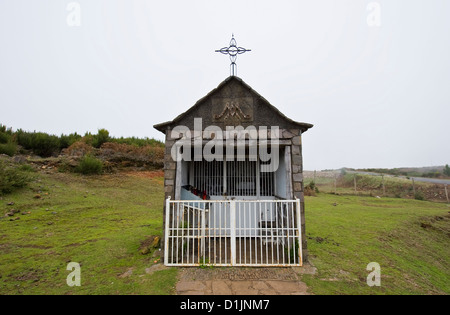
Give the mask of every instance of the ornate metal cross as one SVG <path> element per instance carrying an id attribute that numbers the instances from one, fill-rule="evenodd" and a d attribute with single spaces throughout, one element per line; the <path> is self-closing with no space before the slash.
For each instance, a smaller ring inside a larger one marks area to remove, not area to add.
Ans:
<path id="1" fill-rule="evenodd" d="M 230 68 L 230 75 L 233 76 L 237 75 L 237 67 L 236 60 L 238 55 L 247 52 L 251 51 L 251 50 L 240 47 L 237 46 L 237 42 L 234 38 L 234 33 L 230 42 L 230 45 L 214 52 L 219 52 L 230 56 L 231 63 Z"/>

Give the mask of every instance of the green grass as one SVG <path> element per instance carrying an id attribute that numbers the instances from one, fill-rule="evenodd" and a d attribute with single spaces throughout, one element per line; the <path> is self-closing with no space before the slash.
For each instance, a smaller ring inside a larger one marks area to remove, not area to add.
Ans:
<path id="1" fill-rule="evenodd" d="M 406 178 L 391 176 L 384 176 L 384 184 L 385 188 L 383 192 L 383 178 L 380 176 L 361 174 L 356 174 L 357 187 L 356 194 L 363 196 L 379 196 L 414 199 L 422 199 L 442 202 L 446 201 L 444 186 L 430 183 L 415 181 L 416 196 L 414 193 L 413 185 L 411 180 Z M 354 184 L 354 178 L 355 174 L 347 173 L 346 175 L 337 175 L 336 186 L 336 193 L 343 195 L 355 195 Z M 318 188 L 320 192 L 335 193 L 335 181 L 331 174 L 323 175 L 320 172 L 316 178 L 315 184 Z M 315 180 L 309 175 L 305 180 L 305 187 Z"/>
<path id="2" fill-rule="evenodd" d="M 28 187 L 2 198 L 0 207 L 0 294 L 173 294 L 177 270 L 173 269 L 158 271 L 150 275 L 145 273 L 145 269 L 153 265 L 155 258 L 150 255 L 144 256 L 139 253 L 138 248 L 147 235 L 162 235 L 162 223 L 163 191 L 162 178 L 149 178 L 126 175 L 85 176 L 73 174 L 56 173 L 50 175 L 40 174 L 39 179 Z M 70 261 L 81 263 L 81 287 L 67 287 L 66 279 L 70 272 L 65 269 Z M 11 222 L 8 218 L 3 218 L 3 214 L 12 208 L 31 213 L 26 215 L 14 215 L 21 220 Z M 130 276 L 121 278 L 120 276 L 130 269 L 134 270 Z M 14 206 L 7 206 L 7 202 L 14 202 Z M 42 197 L 37 200 L 36 193 Z"/>
<path id="3" fill-rule="evenodd" d="M 0 198 L 0 294 L 173 294 L 178 270 L 172 267 L 148 275 L 145 270 L 153 265 L 156 259 L 151 254 L 143 256 L 139 252 L 140 243 L 149 235 L 162 235 L 162 214 L 164 190 L 162 177 L 149 178 L 135 174 L 122 174 L 94 176 L 59 173 L 34 173 L 36 180 L 27 186 Z M 449 244 L 450 228 L 449 205 L 408 199 L 326 194 L 320 193 L 315 197 L 306 197 L 306 228 L 310 261 L 319 269 L 315 275 L 303 275 L 302 280 L 309 286 L 309 292 L 316 294 L 450 294 L 450 255 Z M 70 272 L 65 269 L 70 261 L 81 263 L 81 287 L 67 287 L 66 279 Z M 381 287 L 369 287 L 366 283 L 368 272 L 365 267 L 371 262 L 378 262 L 381 267 Z M 13 208 L 32 213 L 25 215 L 14 215 L 21 220 L 11 221 L 2 215 Z M 122 278 L 130 269 L 132 274 Z M 14 206 L 7 206 L 8 202 L 14 202 Z"/>
<path id="4" fill-rule="evenodd" d="M 317 275 L 304 275 L 303 279 L 314 294 L 450 294 L 450 251 L 448 245 L 450 233 L 450 208 L 444 204 L 421 201 L 390 198 L 378 198 L 355 196 L 338 196 L 330 194 L 319 194 L 318 197 L 306 197 L 306 230 L 308 238 L 308 248 L 311 262 L 318 268 Z M 381 287 L 369 287 L 366 282 L 369 273 L 365 267 L 371 262 L 378 262 L 381 267 Z"/>

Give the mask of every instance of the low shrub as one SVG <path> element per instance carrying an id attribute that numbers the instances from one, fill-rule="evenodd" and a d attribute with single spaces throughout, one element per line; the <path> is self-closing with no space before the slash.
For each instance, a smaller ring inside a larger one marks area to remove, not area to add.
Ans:
<path id="1" fill-rule="evenodd" d="M 95 148 L 99 148 L 105 143 L 111 140 L 110 136 L 109 135 L 109 131 L 105 129 L 99 129 L 97 134 L 93 134 L 89 132 L 87 132 L 81 140 L 82 141 L 87 144 L 94 147 Z"/>
<path id="2" fill-rule="evenodd" d="M 64 152 L 70 156 L 74 156 L 81 157 L 86 155 L 90 155 L 93 152 L 94 148 L 90 145 L 86 143 L 82 140 L 75 142 L 67 148 Z"/>
<path id="3" fill-rule="evenodd" d="M 151 138 L 142 138 L 130 137 L 126 138 L 120 137 L 122 138 L 113 138 L 108 141 L 121 144 L 126 144 L 135 146 L 140 147 L 150 146 L 155 147 L 164 147 L 164 143 L 158 140 Z"/>
<path id="4" fill-rule="evenodd" d="M 309 184 L 304 187 L 304 194 L 307 196 L 316 196 L 316 193 L 319 193 L 319 190 L 314 181 L 311 181 Z"/>
<path id="5" fill-rule="evenodd" d="M 69 147 L 73 144 L 81 139 L 82 137 L 76 133 L 71 133 L 73 134 L 67 135 L 62 134 L 60 137 L 60 148 L 61 150 Z"/>
<path id="6" fill-rule="evenodd" d="M 9 142 L 10 142 L 11 138 L 12 137 L 8 134 L 3 132 L 0 132 L 0 144 L 5 144 Z"/>
<path id="7" fill-rule="evenodd" d="M 424 194 L 420 191 L 416 191 L 415 195 L 414 196 L 415 199 L 418 200 L 423 200 L 421 201 L 425 200 Z"/>
<path id="8" fill-rule="evenodd" d="M 450 168 L 448 164 L 446 164 L 443 170 L 443 174 L 446 176 L 450 176 Z"/>
<path id="9" fill-rule="evenodd" d="M 76 172 L 86 175 L 88 175 L 101 174 L 103 170 L 103 165 L 102 161 L 90 155 L 85 155 L 80 161 L 77 167 L 76 168 Z"/>
<path id="10" fill-rule="evenodd" d="M 5 144 L 11 142 L 13 133 L 11 128 L 6 129 L 8 128 L 0 123 L 0 144 Z"/>
<path id="11" fill-rule="evenodd" d="M 23 164 L 19 166 L 16 168 L 20 171 L 29 172 L 34 172 L 32 173 L 36 172 L 36 168 L 35 170 L 31 165 L 27 164 Z"/>
<path id="12" fill-rule="evenodd" d="M 162 166 L 164 159 L 164 149 L 163 147 L 147 145 L 142 147 L 140 147 L 123 143 L 107 142 L 101 146 L 100 151 L 100 155 L 106 160 L 116 162 L 128 161 L 131 162 L 136 162 L 148 164 L 152 164 L 156 166 Z"/>
<path id="13" fill-rule="evenodd" d="M 60 141 L 59 137 L 39 132 L 38 133 L 34 132 L 32 133 L 19 130 L 17 133 L 17 143 L 27 150 L 32 150 L 36 154 L 42 157 L 48 157 L 52 156 L 55 152 L 59 152 L 60 148 Z"/>
<path id="14" fill-rule="evenodd" d="M 10 142 L 3 144 L 4 143 L 0 143 L 0 154 L 5 154 L 9 156 L 13 156 L 17 151 L 17 146 L 16 144 L 12 142 Z"/>
<path id="15" fill-rule="evenodd" d="M 413 175 L 415 176 L 421 177 L 420 176 L 431 178 L 438 178 L 442 175 L 441 174 L 439 171 L 435 170 L 421 174 L 419 172 L 419 175 Z"/>
<path id="16" fill-rule="evenodd" d="M 93 141 L 92 145 L 96 148 L 100 148 L 102 145 L 110 140 L 109 132 L 105 129 L 99 129 L 97 135 L 93 136 Z"/>
<path id="17" fill-rule="evenodd" d="M 5 162 L 0 162 L 0 194 L 4 194 L 11 193 L 14 189 L 19 188 L 25 187 L 32 179 L 27 173 L 19 169 L 21 167 L 9 166 Z"/>
<path id="18" fill-rule="evenodd" d="M 133 137 L 127 138 L 115 138 L 110 135 L 108 130 L 104 129 L 99 129 L 96 135 L 88 132 L 83 136 L 76 133 L 58 136 L 36 131 L 30 132 L 20 129 L 14 132 L 12 129 L 0 124 L 0 154 L 6 154 L 11 156 L 17 153 L 17 148 L 20 148 L 20 153 L 27 154 L 33 153 L 45 158 L 60 154 L 61 153 L 79 157 L 89 154 L 96 151 L 105 145 L 113 146 L 115 144 L 121 154 L 130 154 L 132 158 L 124 158 L 132 161 L 145 162 L 150 162 L 156 165 L 162 165 L 164 157 L 164 143 L 155 139 L 145 138 L 142 139 Z"/>

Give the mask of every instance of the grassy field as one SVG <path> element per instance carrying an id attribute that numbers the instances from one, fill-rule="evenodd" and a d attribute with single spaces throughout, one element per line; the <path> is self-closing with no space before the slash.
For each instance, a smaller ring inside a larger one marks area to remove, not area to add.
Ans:
<path id="1" fill-rule="evenodd" d="M 0 204 L 0 294 L 173 294 L 177 275 L 176 267 L 147 274 L 146 269 L 160 262 L 151 254 L 142 256 L 139 251 L 140 244 L 150 235 L 162 235 L 163 179 L 160 172 L 149 172 L 94 176 L 85 176 L 55 172 L 50 174 L 36 173 L 36 179 L 28 187 L 2 197 Z M 320 193 L 315 197 L 306 197 L 306 228 L 310 258 L 319 271 L 314 275 L 304 275 L 302 279 L 313 294 L 450 294 L 450 252 L 449 247 L 450 225 L 449 208 L 446 204 L 394 198 L 378 198 L 366 196 L 337 195 Z M 66 279 L 70 272 L 65 269 L 70 261 L 81 263 L 81 287 L 67 287 Z M 368 287 L 366 282 L 368 262 L 378 262 L 381 267 L 381 287 Z M 2 215 L 14 208 L 30 214 L 13 216 L 21 220 L 13 221 Z"/>
<path id="2" fill-rule="evenodd" d="M 308 244 L 311 262 L 319 269 L 315 276 L 304 275 L 303 279 L 314 294 L 450 294 L 450 250 L 448 246 L 450 235 L 450 207 L 444 204 L 422 201 L 393 198 L 381 198 L 358 196 L 341 196 L 330 194 L 318 194 L 318 197 L 306 197 L 306 212 Z M 366 282 L 369 272 L 365 269 L 370 262 L 377 262 L 381 268 L 381 287 L 369 287 Z"/>
<path id="3" fill-rule="evenodd" d="M 0 241 L 0 294 L 172 294 L 176 277 L 176 269 L 162 270 L 149 275 L 144 270 L 151 267 L 157 259 L 149 255 L 141 255 L 138 250 L 142 241 L 149 235 L 160 235 L 162 230 L 163 182 L 161 175 L 155 178 L 132 175 L 110 175 L 87 177 L 72 174 L 55 173 L 41 175 L 30 186 L 5 197 L 1 200 Z M 70 261 L 81 263 L 81 287 L 67 287 L 66 279 L 70 272 L 65 269 Z M 8 218 L 3 218 L 3 214 L 13 208 L 32 213 L 25 215 L 14 215 L 21 219 L 13 222 Z M 14 202 L 14 206 L 7 206 L 8 202 Z M 38 193 L 42 198 L 35 198 Z"/>
<path id="4" fill-rule="evenodd" d="M 444 185 L 417 181 L 413 185 L 411 179 L 400 177 L 385 175 L 384 179 L 380 176 L 361 174 L 356 174 L 357 189 L 356 194 L 360 196 L 379 196 L 409 199 L 417 199 L 441 202 L 447 202 Z M 331 171 L 325 171 L 317 172 L 316 177 L 312 171 L 305 171 L 305 185 L 309 184 L 315 180 L 315 184 L 320 192 L 335 193 L 345 195 L 355 195 L 354 184 L 354 180 L 355 174 L 352 173 L 342 174 Z"/>

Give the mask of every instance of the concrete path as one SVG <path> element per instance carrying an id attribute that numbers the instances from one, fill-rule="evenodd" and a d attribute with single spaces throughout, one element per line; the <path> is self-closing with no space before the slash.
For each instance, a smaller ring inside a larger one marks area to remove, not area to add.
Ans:
<path id="1" fill-rule="evenodd" d="M 298 268 L 221 268 L 217 267 L 213 268 L 182 268 L 180 271 L 179 280 L 176 286 L 176 293 L 179 295 L 308 295 L 306 284 L 300 281 L 301 274 L 310 273 L 315 273 L 315 268 L 310 266 Z"/>

